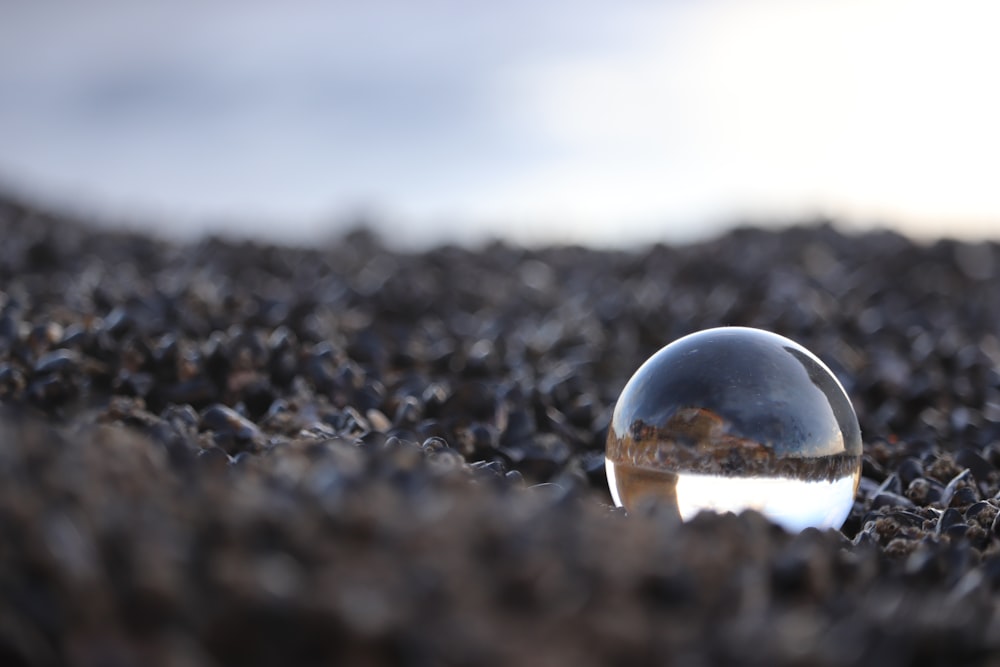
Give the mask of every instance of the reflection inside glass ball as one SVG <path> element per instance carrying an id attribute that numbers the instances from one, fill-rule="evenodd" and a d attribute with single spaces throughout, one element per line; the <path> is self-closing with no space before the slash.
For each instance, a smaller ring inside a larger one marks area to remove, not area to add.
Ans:
<path id="1" fill-rule="evenodd" d="M 860 476 L 862 445 L 858 421 L 846 393 L 831 371 L 808 350 L 787 338 L 761 330 L 739 327 L 725 327 L 693 333 L 663 348 L 643 364 L 626 385 L 616 405 L 607 442 L 606 467 L 609 485 L 615 504 L 631 511 L 659 502 L 686 520 L 705 510 L 721 512 L 755 509 L 789 530 L 839 528 L 849 514 Z"/>

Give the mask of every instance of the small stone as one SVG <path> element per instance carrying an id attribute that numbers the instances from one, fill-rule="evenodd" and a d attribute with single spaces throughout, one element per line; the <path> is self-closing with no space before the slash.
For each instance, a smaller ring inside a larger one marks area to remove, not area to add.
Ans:
<path id="1" fill-rule="evenodd" d="M 941 499 L 942 493 L 944 487 L 937 482 L 921 477 L 912 481 L 904 495 L 917 505 L 928 505 Z"/>
<path id="2" fill-rule="evenodd" d="M 200 451 L 197 458 L 199 465 L 205 469 L 216 471 L 221 471 L 227 469 L 232 463 L 232 458 L 220 447 L 214 446 Z"/>
<path id="3" fill-rule="evenodd" d="M 958 451 L 955 455 L 955 460 L 957 464 L 970 470 L 976 481 L 981 483 L 988 481 L 992 473 L 998 472 L 996 468 L 976 451 L 967 447 Z"/>
<path id="4" fill-rule="evenodd" d="M 35 373 L 40 374 L 66 374 L 78 369 L 80 361 L 79 354 L 73 350 L 65 349 L 58 349 L 40 356 L 36 362 L 34 368 Z"/>
<path id="5" fill-rule="evenodd" d="M 903 494 L 903 487 L 899 477 L 895 474 L 892 474 L 886 477 L 876 493 L 882 493 L 887 492 L 896 495 Z"/>
<path id="6" fill-rule="evenodd" d="M 904 496 L 887 491 L 883 491 L 876 494 L 872 500 L 871 509 L 878 509 L 884 507 L 906 507 L 910 508 L 915 506 L 913 502 Z"/>
<path id="7" fill-rule="evenodd" d="M 393 425 L 391 421 L 380 411 L 374 408 L 368 410 L 365 415 L 370 426 L 373 430 L 383 432 L 389 431 Z"/>
<path id="8" fill-rule="evenodd" d="M 944 511 L 941 516 L 936 527 L 936 531 L 940 534 L 945 532 L 952 527 L 958 525 L 965 525 L 965 521 L 962 512 L 953 508 L 949 508 Z"/>
<path id="9" fill-rule="evenodd" d="M 992 505 L 985 501 L 979 501 L 968 507 L 965 512 L 965 519 L 970 520 L 984 513 L 988 513 L 994 509 Z"/>
<path id="10" fill-rule="evenodd" d="M 413 396 L 406 396 L 399 403 L 394 414 L 393 421 L 394 424 L 404 426 L 416 426 L 420 421 L 422 417 L 422 408 L 421 401 L 417 398 Z"/>
<path id="11" fill-rule="evenodd" d="M 966 492 L 957 500 L 963 507 L 980 500 L 974 490 L 974 480 L 970 469 L 965 469 L 950 480 L 943 490 L 939 502 L 944 506 L 951 506 L 957 493 L 961 490 Z M 970 498 L 969 502 L 964 502 Z"/>
<path id="12" fill-rule="evenodd" d="M 904 487 L 908 488 L 911 483 L 916 479 L 924 476 L 924 470 L 918 459 L 911 457 L 907 457 L 897 466 L 896 474 L 900 480 Z"/>
<path id="13" fill-rule="evenodd" d="M 263 434 L 255 424 L 228 406 L 217 404 L 208 408 L 201 413 L 200 425 L 202 429 L 211 431 L 217 445 L 230 454 L 249 449 L 258 449 L 263 443 Z"/>
<path id="14" fill-rule="evenodd" d="M 947 506 L 957 508 L 965 508 L 979 501 L 979 495 L 972 487 L 963 487 L 956 490 Z"/>

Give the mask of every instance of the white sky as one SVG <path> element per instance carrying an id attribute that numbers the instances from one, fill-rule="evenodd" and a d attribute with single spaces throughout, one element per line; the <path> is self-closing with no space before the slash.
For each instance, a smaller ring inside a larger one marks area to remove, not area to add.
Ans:
<path id="1" fill-rule="evenodd" d="M 170 230 L 186 234 L 225 222 L 239 233 L 303 240 L 329 229 L 331 221 L 368 212 L 398 240 L 426 242 L 507 234 L 526 241 L 568 240 L 602 243 L 694 239 L 730 222 L 830 215 L 856 224 L 883 223 L 920 236 L 1000 237 L 1000 188 L 995 186 L 1000 148 L 1000 91 L 995 70 L 1000 61 L 1000 5 L 986 1 L 778 0 L 512 2 L 492 5 L 455 0 L 342 2 L 181 1 L 0 2 L 0 181 L 42 197 L 121 218 L 171 221 Z"/>

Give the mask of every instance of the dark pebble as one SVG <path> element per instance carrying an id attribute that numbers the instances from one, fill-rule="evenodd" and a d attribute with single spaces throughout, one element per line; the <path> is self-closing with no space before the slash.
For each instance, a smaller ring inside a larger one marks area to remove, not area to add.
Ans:
<path id="1" fill-rule="evenodd" d="M 884 480 L 876 492 L 876 495 L 882 493 L 889 493 L 895 495 L 901 495 L 903 492 L 903 487 L 899 477 L 895 473 L 883 478 Z"/>
<path id="2" fill-rule="evenodd" d="M 580 457 L 581 467 L 593 486 L 599 488 L 606 486 L 607 480 L 606 475 L 605 456 L 603 451 L 593 451 L 583 453 Z"/>
<path id="3" fill-rule="evenodd" d="M 979 502 L 979 495 L 972 487 L 963 487 L 956 490 L 952 496 L 948 504 L 949 507 L 964 508 Z"/>
<path id="4" fill-rule="evenodd" d="M 877 494 L 880 484 L 874 480 L 865 477 L 861 477 L 858 486 L 858 494 L 862 499 L 867 498 L 872 498 Z"/>
<path id="5" fill-rule="evenodd" d="M 420 400 L 413 396 L 406 396 L 398 405 L 392 420 L 394 424 L 401 426 L 415 427 L 422 420 L 422 405 Z"/>
<path id="6" fill-rule="evenodd" d="M 953 502 L 957 506 L 966 506 L 979 500 L 977 495 L 972 487 L 974 480 L 970 469 L 965 469 L 950 480 L 943 490 L 939 502 L 944 506 L 952 506 Z M 958 496 L 960 491 L 965 492 Z"/>
<path id="7" fill-rule="evenodd" d="M 866 455 L 862 457 L 862 474 L 863 476 L 874 480 L 880 483 L 886 479 L 886 473 L 884 468 L 874 460 L 871 456 Z M 901 491 L 896 491 L 894 492 L 898 493 Z"/>
<path id="8" fill-rule="evenodd" d="M 955 463 L 968 469 L 978 482 L 987 482 L 992 474 L 997 472 L 997 468 L 982 457 L 979 453 L 972 449 L 965 448 L 958 451 L 955 455 Z"/>
<path id="9" fill-rule="evenodd" d="M 115 391 L 124 395 L 145 397 L 149 396 L 156 382 L 154 376 L 149 373 L 123 371 L 116 378 L 113 385 Z"/>
<path id="10" fill-rule="evenodd" d="M 220 471 L 229 467 L 233 460 L 223 448 L 215 446 L 202 450 L 198 454 L 198 459 L 199 465 L 205 469 L 215 471 Z"/>
<path id="11" fill-rule="evenodd" d="M 188 433 L 195 433 L 200 425 L 201 418 L 193 407 L 185 404 L 186 405 L 169 405 L 162 411 L 162 418 L 171 423 L 176 427 Z"/>
<path id="12" fill-rule="evenodd" d="M 18 369 L 8 364 L 0 364 L 0 400 L 9 397 L 20 395 L 23 391 L 27 382 L 23 373 Z"/>
<path id="13" fill-rule="evenodd" d="M 217 404 L 205 409 L 200 416 L 200 425 L 202 429 L 211 432 L 216 444 L 228 453 L 233 454 L 246 449 L 258 449 L 263 445 L 264 437 L 259 428 L 251 421 L 227 406 Z"/>
<path id="14" fill-rule="evenodd" d="M 537 435 L 534 439 L 506 447 L 502 447 L 498 450 L 510 459 L 516 467 L 530 479 L 543 480 L 549 479 L 569 458 L 570 450 L 566 443 L 555 435 L 542 433 Z"/>
<path id="15" fill-rule="evenodd" d="M 243 451 L 231 457 L 229 465 L 232 467 L 238 467 L 244 465 L 248 462 L 252 460 L 252 456 L 249 452 Z"/>
<path id="16" fill-rule="evenodd" d="M 107 332 L 113 337 L 120 340 L 124 335 L 134 327 L 134 322 L 132 318 L 124 307 L 118 306 L 105 316 L 103 323 L 103 331 Z"/>
<path id="17" fill-rule="evenodd" d="M 952 539 L 958 539 L 966 536 L 969 531 L 969 526 L 963 523 L 950 526 L 942 532 L 943 534 Z"/>
<path id="18" fill-rule="evenodd" d="M 443 439 L 439 437 L 431 437 L 426 439 L 422 442 L 421 447 L 428 451 L 432 452 L 449 448 L 448 443 Z"/>
<path id="19" fill-rule="evenodd" d="M 382 431 L 370 431 L 358 437 L 358 441 L 368 447 L 381 447 L 385 445 L 389 439 L 389 435 Z M 334 431 L 329 435 L 334 435 Z"/>
<path id="20" fill-rule="evenodd" d="M 32 380 L 27 387 L 28 394 L 35 403 L 43 407 L 56 407 L 64 404 L 77 396 L 77 388 L 71 381 L 61 377 L 48 375 Z"/>
<path id="21" fill-rule="evenodd" d="M 471 468 L 475 470 L 484 471 L 491 473 L 498 476 L 503 476 L 506 471 L 503 462 L 499 460 L 494 460 L 490 461 L 478 461 L 470 464 Z"/>
<path id="22" fill-rule="evenodd" d="M 512 470 L 505 473 L 505 479 L 512 484 L 519 486 L 523 486 L 525 483 L 524 479 L 521 473 L 517 470 Z"/>
<path id="23" fill-rule="evenodd" d="M 962 513 L 958 510 L 953 508 L 949 508 L 942 513 L 937 525 L 936 529 L 938 533 L 943 533 L 954 526 L 959 525 L 965 525 L 965 520 Z"/>
<path id="24" fill-rule="evenodd" d="M 913 480 L 906 491 L 906 497 L 918 505 L 928 505 L 938 502 L 942 497 L 944 487 L 936 481 L 925 478 L 920 478 Z"/>
<path id="25" fill-rule="evenodd" d="M 533 485 L 527 487 L 527 492 L 536 497 L 541 498 L 548 503 L 557 503 L 562 501 L 570 495 L 569 490 L 565 487 L 559 484 L 553 483 L 541 483 Z"/>
<path id="26" fill-rule="evenodd" d="M 988 461 L 994 468 L 1000 470 L 1000 440 L 989 444 L 984 450 L 984 459 Z"/>
<path id="27" fill-rule="evenodd" d="M 871 505 L 871 509 L 878 509 L 884 507 L 915 507 L 914 503 L 906 497 L 887 491 L 883 491 L 877 493 L 872 500 Z"/>
<path id="28" fill-rule="evenodd" d="M 371 430 L 366 420 L 355 408 L 348 406 L 339 412 L 324 414 L 323 421 L 330 425 L 337 434 L 345 436 L 357 436 L 365 434 Z"/>
<path id="29" fill-rule="evenodd" d="M 35 374 L 67 374 L 77 370 L 80 362 L 79 355 L 75 351 L 67 349 L 58 349 L 40 356 L 36 362 L 34 368 Z"/>
<path id="30" fill-rule="evenodd" d="M 219 388 L 206 377 L 197 377 L 174 384 L 169 384 L 161 389 L 161 394 L 165 402 L 177 404 L 189 404 L 193 406 L 206 406 L 219 398 L 220 394 Z"/>
<path id="31" fill-rule="evenodd" d="M 387 436 L 417 446 L 421 445 L 421 439 L 416 433 L 410 430 L 401 428 L 391 428 L 386 432 Z"/>
<path id="32" fill-rule="evenodd" d="M 904 486 L 908 488 L 911 483 L 924 475 L 924 470 L 918 459 L 911 457 L 906 457 L 898 466 L 896 474 Z"/>
<path id="33" fill-rule="evenodd" d="M 483 382 L 468 381 L 460 385 L 445 402 L 441 407 L 441 415 L 451 417 L 459 417 L 481 422 L 490 422 L 496 419 L 498 407 L 497 397 L 493 390 Z"/>
<path id="34" fill-rule="evenodd" d="M 966 519 L 968 520 L 980 515 L 984 512 L 988 512 L 992 506 L 987 502 L 981 501 L 973 504 L 966 509 L 965 514 Z"/>

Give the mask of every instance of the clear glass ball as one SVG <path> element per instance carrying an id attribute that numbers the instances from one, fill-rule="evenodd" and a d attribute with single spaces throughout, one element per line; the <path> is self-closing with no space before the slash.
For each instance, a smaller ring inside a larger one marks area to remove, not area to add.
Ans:
<path id="1" fill-rule="evenodd" d="M 843 387 L 825 364 L 796 342 L 767 331 L 741 327 L 722 327 L 693 333 L 667 345 L 645 362 L 626 384 L 615 407 L 607 441 L 606 469 L 613 502 L 631 512 L 653 503 L 663 504 L 686 521 L 702 511 L 734 512 L 755 509 L 792 532 L 808 527 L 839 528 L 850 512 L 860 477 L 862 444 L 857 416 Z"/>

